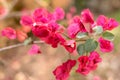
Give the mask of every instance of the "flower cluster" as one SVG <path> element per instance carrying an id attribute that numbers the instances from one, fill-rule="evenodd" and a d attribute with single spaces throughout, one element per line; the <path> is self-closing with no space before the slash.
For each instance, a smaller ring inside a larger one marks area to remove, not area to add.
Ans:
<path id="1" fill-rule="evenodd" d="M 98 46 L 99 46 L 101 52 L 107 53 L 108 52 L 112 52 L 114 48 L 114 45 L 112 41 L 114 40 L 114 33 L 113 35 L 110 31 L 117 27 L 118 27 L 119 23 L 114 19 L 112 18 L 108 18 L 103 15 L 98 16 L 98 17 L 95 21 L 93 15 L 89 9 L 84 9 L 81 13 L 80 15 L 75 15 L 75 16 L 67 14 L 66 17 L 68 19 L 69 19 L 68 27 L 66 28 L 61 24 L 57 22 L 59 22 L 64 19 L 65 20 L 65 13 L 63 9 L 61 8 L 57 8 L 52 12 L 51 12 L 46 9 L 42 8 L 38 8 L 30 15 L 26 15 L 22 16 L 20 22 L 23 27 L 20 29 L 15 30 L 9 27 L 6 28 L 1 31 L 3 37 L 4 36 L 5 36 L 10 39 L 16 39 L 16 38 L 21 42 L 25 42 L 25 44 L 29 44 L 33 42 L 33 39 L 26 40 L 29 36 L 26 34 L 31 32 L 35 37 L 36 37 L 45 43 L 50 45 L 54 48 L 57 48 L 59 44 L 60 45 L 63 46 L 70 54 L 68 55 L 70 55 L 76 52 L 80 55 L 78 59 L 78 61 L 74 60 L 69 59 L 69 60 L 56 68 L 53 72 L 53 73 L 56 77 L 56 80 L 68 80 L 70 73 L 71 69 L 74 67 L 77 62 L 79 63 L 78 70 L 77 68 L 76 72 L 81 74 L 83 75 L 86 75 L 91 72 L 91 71 L 96 69 L 98 65 L 102 60 L 100 57 L 99 53 L 96 51 L 95 51 Z M 28 52 L 30 54 L 34 54 L 41 53 L 41 51 L 38 45 L 34 44 Z M 70 9 L 71 14 L 73 14 L 77 11 L 76 10 L 74 7 Z M 82 43 L 78 43 L 81 42 L 82 40 Z M 98 36 L 97 37 L 97 38 L 94 37 Z"/>
<path id="2" fill-rule="evenodd" d="M 32 15 L 32 17 L 28 16 L 22 16 L 20 23 L 25 26 L 30 26 L 32 30 L 32 33 L 37 37 L 44 41 L 45 43 L 49 44 L 54 48 L 55 48 L 59 45 L 57 44 L 60 44 L 65 47 L 65 49 L 71 53 L 75 50 L 76 46 L 76 44 L 74 40 L 69 40 L 71 41 L 66 40 L 61 34 L 63 33 L 63 29 L 64 29 L 62 25 L 61 25 L 56 22 L 64 18 L 65 14 L 63 10 L 64 9 L 58 8 L 56 8 L 54 12 L 50 12 L 45 9 L 41 8 L 37 9 L 36 9 Z"/>
<path id="3" fill-rule="evenodd" d="M 91 52 L 89 56 L 83 56 L 79 57 L 78 62 L 79 60 L 79 69 L 78 67 L 77 72 L 83 74 L 83 75 L 87 75 L 90 71 L 95 70 L 97 68 L 97 64 L 103 60 L 101 59 L 99 54 L 97 52 L 93 51 L 94 52 Z"/>

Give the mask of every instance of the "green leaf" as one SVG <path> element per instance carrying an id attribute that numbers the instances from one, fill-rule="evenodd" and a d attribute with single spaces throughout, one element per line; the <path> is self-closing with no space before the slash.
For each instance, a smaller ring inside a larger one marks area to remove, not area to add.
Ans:
<path id="1" fill-rule="evenodd" d="M 88 39 L 85 43 L 85 50 L 86 52 L 90 52 L 94 51 L 97 47 L 98 46 L 98 42 L 92 39 Z"/>
<path id="2" fill-rule="evenodd" d="M 78 39 L 86 37 L 88 34 L 89 33 L 84 32 L 86 33 L 78 33 L 76 36 L 76 38 L 80 38 Z"/>
<path id="3" fill-rule="evenodd" d="M 79 44 L 77 47 L 77 52 L 80 54 L 78 55 L 83 55 L 85 52 L 85 45 L 83 44 Z"/>
<path id="4" fill-rule="evenodd" d="M 31 40 L 33 39 L 29 38 L 24 41 L 24 45 L 27 45 L 33 41 Z"/>
<path id="5" fill-rule="evenodd" d="M 97 35 L 101 34 L 103 31 L 103 30 L 102 26 L 96 26 L 92 29 L 94 30 L 94 34 Z"/>
<path id="6" fill-rule="evenodd" d="M 109 32 L 105 32 L 102 34 L 103 38 L 108 40 L 113 41 L 115 36 L 113 36 L 115 35 Z"/>

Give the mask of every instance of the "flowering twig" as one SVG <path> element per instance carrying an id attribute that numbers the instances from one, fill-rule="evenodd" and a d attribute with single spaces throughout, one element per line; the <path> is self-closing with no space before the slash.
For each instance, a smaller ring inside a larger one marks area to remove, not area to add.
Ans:
<path id="1" fill-rule="evenodd" d="M 1 48 L 0 47 L 0 51 L 2 51 L 14 48 L 22 46 L 24 46 L 24 43 L 20 43 L 18 44 L 17 44 L 5 47 Z M 37 44 L 44 43 L 44 41 L 34 41 L 33 44 Z"/>

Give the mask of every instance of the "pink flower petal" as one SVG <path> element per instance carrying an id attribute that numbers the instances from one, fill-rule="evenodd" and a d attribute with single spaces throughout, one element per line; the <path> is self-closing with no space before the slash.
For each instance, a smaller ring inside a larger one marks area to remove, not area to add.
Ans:
<path id="1" fill-rule="evenodd" d="M 21 25 L 26 26 L 32 26 L 33 22 L 32 18 L 28 16 L 22 16 L 20 22 Z"/>
<path id="2" fill-rule="evenodd" d="M 68 80 L 70 73 L 71 69 L 75 66 L 76 62 L 75 60 L 69 60 L 67 61 L 61 65 L 56 68 L 53 72 L 54 76 L 55 74 L 56 80 Z"/>
<path id="3" fill-rule="evenodd" d="M 103 52 L 109 52 L 113 51 L 114 45 L 111 41 L 104 39 L 101 37 L 99 38 L 100 50 Z"/>
<path id="4" fill-rule="evenodd" d="M 34 43 L 28 52 L 28 54 L 32 55 L 36 54 L 40 54 L 41 52 L 39 46 L 35 44 Z"/>
<path id="5" fill-rule="evenodd" d="M 6 28 L 1 31 L 2 36 L 4 36 L 10 39 L 16 39 L 16 32 L 13 28 L 9 27 Z"/>
<path id="6" fill-rule="evenodd" d="M 56 18 L 56 20 L 60 20 L 64 18 L 65 14 L 64 10 L 61 8 L 56 8 L 54 14 L 54 15 Z"/>
<path id="7" fill-rule="evenodd" d="M 100 15 L 97 19 L 97 25 L 98 25 L 102 26 L 104 30 L 111 30 L 117 27 L 118 27 L 119 23 L 114 19 L 111 18 L 109 19 L 103 15 Z"/>
<path id="8" fill-rule="evenodd" d="M 72 40 L 65 42 L 64 45 L 63 45 L 68 52 L 73 53 L 74 52 L 76 48 L 76 44 L 74 40 Z"/>
<path id="9" fill-rule="evenodd" d="M 70 38 L 75 38 L 77 34 L 80 30 L 79 25 L 76 23 L 72 24 L 67 28 L 67 30 L 68 34 Z"/>
<path id="10" fill-rule="evenodd" d="M 93 14 L 91 13 L 89 9 L 84 9 L 81 13 L 82 22 L 89 23 L 93 24 L 94 22 Z"/>
<path id="11" fill-rule="evenodd" d="M 117 27 L 118 27 L 119 23 L 114 19 L 110 18 L 108 22 L 108 26 L 107 30 L 111 30 Z"/>

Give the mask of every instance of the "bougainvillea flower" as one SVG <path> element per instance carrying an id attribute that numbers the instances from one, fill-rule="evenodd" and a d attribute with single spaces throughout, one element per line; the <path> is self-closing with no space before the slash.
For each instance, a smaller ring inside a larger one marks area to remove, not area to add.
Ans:
<path id="1" fill-rule="evenodd" d="M 91 52 L 89 57 L 89 61 L 94 61 L 94 64 L 96 64 L 102 61 L 102 59 L 101 59 L 99 54 L 95 51 Z"/>
<path id="2" fill-rule="evenodd" d="M 45 42 L 49 44 L 54 48 L 56 48 L 60 42 L 61 45 L 62 44 L 66 41 L 65 40 L 61 35 L 62 34 L 56 33 L 52 33 L 49 37 L 45 39 Z"/>
<path id="3" fill-rule="evenodd" d="M 42 8 L 39 8 L 35 10 L 33 14 L 33 20 L 34 18 L 35 22 L 39 22 L 46 23 L 48 22 L 48 17 L 47 19 L 48 13 L 48 11 L 47 10 Z"/>
<path id="4" fill-rule="evenodd" d="M 73 23 L 77 23 L 79 26 L 79 32 L 87 32 L 85 27 L 81 21 L 80 16 L 74 16 L 72 22 Z"/>
<path id="5" fill-rule="evenodd" d="M 78 32 L 87 32 L 82 22 L 81 21 L 80 17 L 78 16 L 74 16 L 70 24 L 69 23 L 69 27 L 67 29 L 68 34 L 70 38 L 75 38 Z"/>
<path id="6" fill-rule="evenodd" d="M 87 75 L 90 71 L 90 68 L 87 66 L 88 62 L 88 56 L 82 56 L 78 58 L 79 64 L 79 66 L 77 70 L 75 71 L 83 75 Z"/>
<path id="7" fill-rule="evenodd" d="M 40 24 L 40 25 L 37 25 L 32 27 L 32 31 L 33 33 L 36 37 L 39 37 L 41 40 L 45 41 L 47 44 L 50 44 L 53 48 L 56 48 L 59 43 L 61 44 L 61 43 L 64 43 L 65 39 L 61 36 L 61 34 L 57 32 L 59 28 L 59 25 L 56 23 L 53 22 L 48 24 L 48 25 L 45 25 L 45 24 Z M 52 24 L 53 23 L 53 24 Z"/>
<path id="8" fill-rule="evenodd" d="M 77 23 L 81 22 L 80 16 L 76 15 L 77 16 L 74 16 L 71 23 Z"/>
<path id="9" fill-rule="evenodd" d="M 36 54 L 40 54 L 41 53 L 40 48 L 38 45 L 35 44 L 34 43 L 28 52 L 28 54 L 32 55 Z"/>
<path id="10" fill-rule="evenodd" d="M 13 28 L 9 27 L 5 28 L 1 31 L 2 36 L 4 36 L 10 39 L 16 39 L 16 32 Z"/>
<path id="11" fill-rule="evenodd" d="M 103 15 L 99 15 L 101 16 L 98 16 L 97 20 L 97 24 L 102 26 L 104 29 L 105 25 L 106 27 L 107 25 L 108 18 Z"/>
<path id="12" fill-rule="evenodd" d="M 56 68 L 53 72 L 54 76 L 55 74 L 56 80 L 68 80 L 70 73 L 71 69 L 75 66 L 76 62 L 75 60 L 69 60 L 67 61 L 61 65 Z"/>
<path id="13" fill-rule="evenodd" d="M 41 38 L 45 38 L 49 36 L 51 31 L 49 27 L 46 25 L 40 24 L 42 25 L 37 25 L 32 27 L 32 33 L 37 37 Z"/>
<path id="14" fill-rule="evenodd" d="M 66 41 L 63 46 L 65 47 L 68 52 L 73 53 L 74 52 L 76 48 L 76 44 L 74 40 L 69 40 L 71 41 Z"/>
<path id="15" fill-rule="evenodd" d="M 103 52 L 111 52 L 114 48 L 114 44 L 112 42 L 101 37 L 99 38 L 100 50 Z"/>
<path id="16" fill-rule="evenodd" d="M 101 59 L 99 54 L 95 51 L 94 51 L 90 53 L 88 66 L 89 66 L 90 69 L 95 70 L 97 68 L 97 64 L 103 60 Z"/>
<path id="17" fill-rule="evenodd" d="M 64 19 L 65 13 L 63 9 L 61 8 L 56 8 L 53 14 L 54 15 L 56 20 L 59 20 Z"/>
<path id="18" fill-rule="evenodd" d="M 79 64 L 79 66 L 77 70 L 75 71 L 83 75 L 87 75 L 90 71 L 95 70 L 97 68 L 97 64 L 103 60 L 101 59 L 99 54 L 95 51 L 94 51 L 92 52 L 91 52 L 89 56 L 81 56 L 78 58 Z"/>
<path id="19" fill-rule="evenodd" d="M 88 56 L 82 56 L 78 58 L 79 63 L 83 65 L 87 65 L 86 64 L 88 61 Z"/>
<path id="20" fill-rule="evenodd" d="M 90 23 L 93 24 L 94 22 L 93 14 L 91 13 L 89 9 L 84 9 L 81 13 L 81 18 L 82 22 L 86 23 Z"/>
<path id="21" fill-rule="evenodd" d="M 26 26 L 30 26 L 30 28 L 33 24 L 33 21 L 31 17 L 29 16 L 22 16 L 20 22 L 21 25 Z"/>
<path id="22" fill-rule="evenodd" d="M 51 28 L 52 32 L 56 32 L 59 28 L 60 30 L 60 26 L 55 22 L 50 22 L 48 25 L 49 28 Z"/>
<path id="23" fill-rule="evenodd" d="M 104 30 L 111 30 L 117 27 L 118 27 L 119 23 L 114 19 L 111 18 L 109 19 L 103 15 L 100 15 L 97 19 L 97 25 L 98 25 L 102 26 Z"/>
<path id="24" fill-rule="evenodd" d="M 79 68 L 75 71 L 83 75 L 85 75 L 89 74 L 90 70 L 90 68 L 86 66 L 80 65 L 79 64 Z"/>
<path id="25" fill-rule="evenodd" d="M 69 27 L 67 29 L 68 34 L 70 38 L 75 38 L 77 34 L 80 30 L 79 25 L 76 23 L 69 25 Z"/>
<path id="26" fill-rule="evenodd" d="M 118 27 L 119 23 L 115 20 L 116 19 L 110 18 L 108 22 L 108 27 L 106 27 L 106 30 L 111 30 L 117 27 Z"/>

